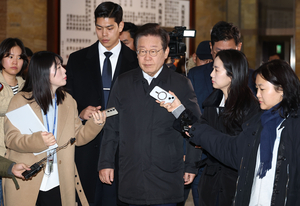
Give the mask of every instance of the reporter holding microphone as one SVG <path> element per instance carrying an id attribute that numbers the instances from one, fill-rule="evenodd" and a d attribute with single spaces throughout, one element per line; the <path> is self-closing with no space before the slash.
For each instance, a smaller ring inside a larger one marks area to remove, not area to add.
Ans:
<path id="1" fill-rule="evenodd" d="M 23 90 L 13 97 L 8 108 L 8 112 L 28 104 L 43 124 L 48 131 L 46 132 L 36 132 L 32 134 L 21 134 L 19 130 L 5 116 L 5 142 L 7 149 L 6 157 L 12 160 L 17 160 L 26 164 L 31 165 L 47 157 L 47 161 L 46 166 L 35 176 L 27 181 L 19 181 L 20 189 L 16 190 L 11 179 L 4 179 L 4 204 L 7 206 L 14 206 L 18 205 L 27 206 L 54 206 L 75 206 L 75 185 L 80 188 L 80 181 L 75 183 L 75 178 L 78 178 L 74 161 L 74 146 L 68 146 L 53 155 L 47 156 L 54 151 L 42 152 L 51 146 L 57 144 L 59 147 L 67 143 L 71 138 L 76 137 L 75 145 L 80 146 L 86 144 L 95 138 L 95 137 L 102 129 L 105 123 L 106 117 L 105 113 L 98 110 L 93 113 L 91 117 L 84 126 L 78 116 L 76 101 L 65 91 L 63 87 L 66 83 L 66 71 L 62 66 L 62 58 L 58 55 L 51 52 L 43 51 L 34 54 L 29 65 L 28 75 Z M 81 191 L 79 197 L 83 195 L 83 191 Z M 41 153 L 36 155 L 33 153 Z"/>

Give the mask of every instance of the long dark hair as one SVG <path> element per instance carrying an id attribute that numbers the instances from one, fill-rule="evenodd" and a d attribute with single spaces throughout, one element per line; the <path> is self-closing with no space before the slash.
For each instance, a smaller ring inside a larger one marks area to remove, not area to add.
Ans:
<path id="1" fill-rule="evenodd" d="M 283 98 L 276 109 L 275 107 L 274 110 L 278 111 L 282 117 L 286 118 L 290 115 L 296 118 L 298 109 L 300 102 L 300 84 L 299 80 L 297 76 L 290 66 L 286 61 L 277 59 L 265 63 L 258 68 L 253 74 L 254 79 L 258 74 L 264 79 L 274 85 L 275 91 L 283 91 Z"/>
<path id="2" fill-rule="evenodd" d="M 253 102 L 257 101 L 251 90 L 248 85 L 248 62 L 246 56 L 241 52 L 237 50 L 223 50 L 217 53 L 216 57 L 219 57 L 223 64 L 226 71 L 227 76 L 231 78 L 231 83 L 228 89 L 228 95 L 223 113 L 224 119 L 224 124 L 228 131 L 235 126 L 233 125 L 239 125 L 243 122 L 243 118 L 249 113 L 250 107 Z"/>
<path id="3" fill-rule="evenodd" d="M 50 78 L 50 69 L 54 63 L 56 71 L 57 69 L 58 60 L 62 65 L 62 57 L 52 52 L 46 51 L 42 51 L 34 54 L 31 59 L 29 66 L 27 80 L 26 78 L 25 84 L 22 91 L 27 92 L 32 92 L 32 96 L 25 99 L 31 100 L 35 100 L 41 108 L 46 115 L 51 104 L 52 106 L 52 98 Z M 56 91 L 57 101 L 57 105 L 61 104 L 65 98 L 65 94 L 64 87 L 59 87 Z"/>
<path id="4" fill-rule="evenodd" d="M 21 72 L 27 68 L 28 61 L 25 48 L 23 43 L 20 39 L 16 38 L 8 38 L 4 40 L 3 40 L 0 45 L 0 70 L 4 69 L 3 68 L 2 61 L 2 59 L 10 55 L 10 52 L 11 48 L 16 47 L 14 46 L 19 46 L 22 52 L 20 56 L 21 59 L 23 59 L 23 64 L 21 69 L 18 75 L 22 73 Z"/>

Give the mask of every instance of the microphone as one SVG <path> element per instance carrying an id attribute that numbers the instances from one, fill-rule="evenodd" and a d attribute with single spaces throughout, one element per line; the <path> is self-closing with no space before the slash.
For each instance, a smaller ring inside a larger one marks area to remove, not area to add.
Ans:
<path id="1" fill-rule="evenodd" d="M 0 83 L 0 91 L 2 91 L 3 87 L 2 83 Z"/>
<path id="2" fill-rule="evenodd" d="M 60 150 L 65 148 L 70 144 L 72 145 L 76 140 L 75 138 L 71 138 L 67 143 L 59 147 L 55 148 L 53 152 L 49 154 L 49 155 L 38 162 L 34 163 L 30 168 L 31 168 L 31 170 L 27 170 L 24 172 L 22 174 L 26 180 L 27 180 L 36 174 L 43 168 L 45 164 L 47 159 L 52 156 Z"/>

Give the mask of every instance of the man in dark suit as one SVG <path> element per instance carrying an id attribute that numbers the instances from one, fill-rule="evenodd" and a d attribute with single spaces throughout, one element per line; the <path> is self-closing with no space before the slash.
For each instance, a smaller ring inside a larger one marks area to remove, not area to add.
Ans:
<path id="1" fill-rule="evenodd" d="M 71 54 L 67 66 L 67 74 L 68 78 L 66 87 L 77 102 L 79 116 L 84 122 L 91 117 L 92 111 L 99 109 L 105 109 L 110 90 L 116 79 L 119 75 L 130 70 L 138 67 L 137 57 L 135 52 L 131 50 L 119 40 L 119 35 L 123 28 L 124 24 L 122 17 L 123 14 L 121 6 L 112 2 L 103 2 L 95 9 L 95 24 L 98 41 L 91 46 Z M 110 186 L 103 184 L 99 181 L 99 174 L 97 170 L 97 166 L 99 154 L 100 143 L 102 136 L 102 132 L 91 142 L 84 146 L 76 147 L 75 152 L 75 160 L 84 191 L 90 205 L 116 206 L 116 190 L 115 186 Z M 97 181 L 99 182 L 96 190 Z"/>
<path id="2" fill-rule="evenodd" d="M 100 151 L 99 168 L 100 172 L 100 180 L 108 185 L 114 182 L 114 161 L 116 148 L 119 147 L 119 199 L 124 202 L 130 205 L 153 205 L 176 206 L 176 203 L 182 202 L 184 198 L 184 184 L 190 184 L 193 180 L 197 171 L 194 164 L 200 157 L 200 152 L 187 142 L 187 151 L 185 163 L 183 160 L 183 135 L 173 128 L 174 116 L 158 104 L 153 97 L 149 94 L 156 85 L 167 91 L 171 90 L 184 101 L 183 105 L 187 106 L 199 119 L 201 113 L 190 81 L 185 77 L 169 69 L 164 63 L 169 54 L 168 41 L 168 33 L 160 28 L 158 24 L 146 24 L 139 29 L 136 38 L 136 46 L 138 55 L 138 59 L 140 68 L 128 72 L 119 76 L 111 92 L 108 106 L 115 106 L 119 113 L 118 115 L 108 118 L 106 124 L 102 143 Z"/>
<path id="3" fill-rule="evenodd" d="M 238 28 L 232 24 L 222 21 L 216 23 L 211 31 L 211 40 L 210 45 L 211 53 L 214 60 L 218 51 L 230 49 L 241 50 L 242 46 L 241 38 L 241 34 Z M 196 95 L 197 95 L 198 103 L 202 112 L 203 112 L 203 107 L 202 102 L 213 92 L 213 88 L 210 75 L 213 70 L 213 62 L 201 66 L 197 66 L 189 70 L 188 77 L 192 82 Z M 255 85 L 251 77 L 254 70 L 249 70 L 249 79 L 248 84 L 252 91 L 256 93 Z"/>

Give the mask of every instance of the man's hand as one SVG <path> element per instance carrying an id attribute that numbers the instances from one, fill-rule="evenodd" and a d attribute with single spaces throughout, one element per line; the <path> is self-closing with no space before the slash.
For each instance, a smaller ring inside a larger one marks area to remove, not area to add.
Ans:
<path id="1" fill-rule="evenodd" d="M 12 173 L 17 177 L 24 179 L 23 175 L 22 174 L 24 171 L 29 170 L 31 170 L 29 169 L 31 168 L 26 165 L 22 163 L 18 163 L 14 165 L 13 165 L 12 169 Z"/>
<path id="2" fill-rule="evenodd" d="M 184 179 L 184 185 L 187 185 L 192 183 L 196 175 L 196 174 L 189 173 L 185 173 L 183 177 Z"/>
<path id="3" fill-rule="evenodd" d="M 111 185 L 114 179 L 114 169 L 103 169 L 99 171 L 99 177 L 101 182 Z"/>
<path id="4" fill-rule="evenodd" d="M 87 107 L 83 110 L 81 112 L 79 116 L 82 120 L 87 120 L 91 118 L 93 113 L 97 111 L 98 110 L 100 110 L 101 106 L 93 107 L 95 106 L 89 106 Z"/>

